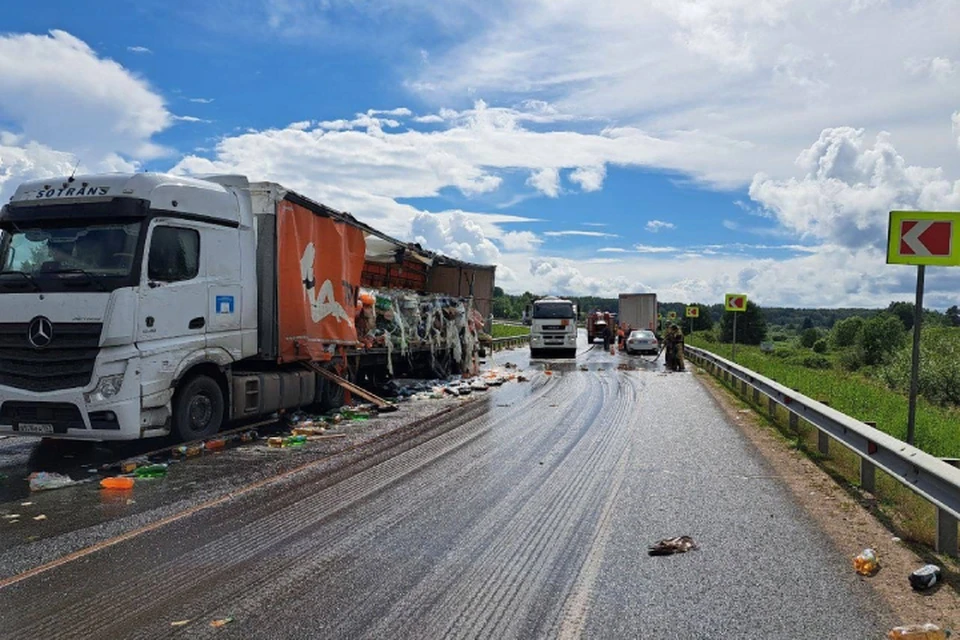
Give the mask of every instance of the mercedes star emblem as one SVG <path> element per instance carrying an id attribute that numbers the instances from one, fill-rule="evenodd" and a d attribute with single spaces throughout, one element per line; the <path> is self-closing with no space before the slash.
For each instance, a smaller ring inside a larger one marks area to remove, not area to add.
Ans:
<path id="1" fill-rule="evenodd" d="M 27 336 L 30 343 L 36 348 L 43 348 L 49 346 L 53 338 L 53 326 L 51 321 L 47 318 L 42 316 L 38 316 L 31 321 L 28 327 Z"/>

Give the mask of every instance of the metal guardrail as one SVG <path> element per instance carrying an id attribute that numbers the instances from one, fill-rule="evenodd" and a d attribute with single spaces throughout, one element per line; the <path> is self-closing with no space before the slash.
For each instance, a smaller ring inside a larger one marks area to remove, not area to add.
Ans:
<path id="1" fill-rule="evenodd" d="M 687 346 L 683 349 L 688 358 L 714 375 L 741 386 L 741 391 L 745 396 L 751 388 L 754 402 L 759 404 L 763 395 L 767 398 L 769 415 L 774 416 L 777 406 L 787 409 L 791 430 L 798 431 L 800 418 L 818 429 L 819 450 L 827 455 L 830 439 L 835 440 L 859 456 L 861 486 L 872 493 L 875 489 L 875 470 L 879 468 L 934 505 L 937 512 L 935 547 L 937 551 L 958 555 L 958 519 L 960 515 L 960 470 L 941 460 L 862 422 L 743 367 L 703 349 Z"/>
<path id="2" fill-rule="evenodd" d="M 497 338 L 491 339 L 493 350 L 498 350 L 516 347 L 528 342 L 529 342 L 529 334 L 522 334 L 524 335 Z"/>

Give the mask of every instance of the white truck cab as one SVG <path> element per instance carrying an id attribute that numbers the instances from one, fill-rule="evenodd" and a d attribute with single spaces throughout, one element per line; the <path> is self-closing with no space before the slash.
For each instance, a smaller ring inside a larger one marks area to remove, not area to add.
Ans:
<path id="1" fill-rule="evenodd" d="M 21 185 L 0 212 L 0 412 L 0 431 L 90 440 L 124 440 L 167 434 L 174 427 L 184 439 L 205 434 L 223 418 L 224 405 L 212 401 L 209 384 L 223 385 L 223 378 L 211 374 L 257 352 L 256 239 L 246 177 L 222 176 L 203 179 L 144 173 L 37 180 Z M 188 376 L 202 382 L 190 394 L 181 393 L 180 422 L 171 424 L 178 381 Z"/>
<path id="2" fill-rule="evenodd" d="M 530 348 L 532 357 L 540 357 L 550 351 L 562 352 L 566 357 L 576 357 L 577 349 L 577 307 L 572 301 L 552 296 L 548 296 L 533 302 L 532 307 L 530 331 Z"/>

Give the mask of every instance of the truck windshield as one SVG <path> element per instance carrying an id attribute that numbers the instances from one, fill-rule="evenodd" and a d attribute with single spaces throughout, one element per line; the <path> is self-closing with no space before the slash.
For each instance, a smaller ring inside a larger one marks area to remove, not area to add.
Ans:
<path id="1" fill-rule="evenodd" d="M 85 223 L 81 226 L 75 221 L 47 221 L 27 225 L 21 224 L 5 226 L 5 236 L 0 244 L 0 275 L 14 273 L 37 282 L 42 278 L 80 273 L 91 278 L 113 277 L 126 279 L 131 275 L 137 250 L 141 221 L 116 221 L 97 223 Z"/>
<path id="2" fill-rule="evenodd" d="M 573 305 L 569 303 L 544 303 L 534 305 L 533 313 L 533 317 L 537 319 L 574 319 Z"/>

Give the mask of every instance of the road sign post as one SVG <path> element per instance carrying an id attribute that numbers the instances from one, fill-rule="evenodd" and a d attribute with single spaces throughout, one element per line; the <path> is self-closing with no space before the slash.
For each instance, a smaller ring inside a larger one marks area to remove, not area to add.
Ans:
<path id="1" fill-rule="evenodd" d="M 916 412 L 920 358 L 920 345 L 925 275 L 925 266 L 960 266 L 960 212 L 891 211 L 889 220 L 887 264 L 908 264 L 917 266 L 917 277 L 913 334 L 911 368 L 906 441 L 909 445 L 914 445 L 916 425 Z"/>
<path id="2" fill-rule="evenodd" d="M 685 312 L 686 317 L 690 318 L 690 334 L 692 335 L 694 328 L 694 319 L 699 317 L 699 307 L 695 306 L 687 306 Z"/>
<path id="3" fill-rule="evenodd" d="M 747 298 L 746 294 L 726 294 L 725 299 L 725 310 L 734 313 L 733 320 L 733 340 L 732 345 L 731 360 L 735 361 L 737 329 L 737 318 L 739 314 L 745 312 L 747 307 Z"/>

